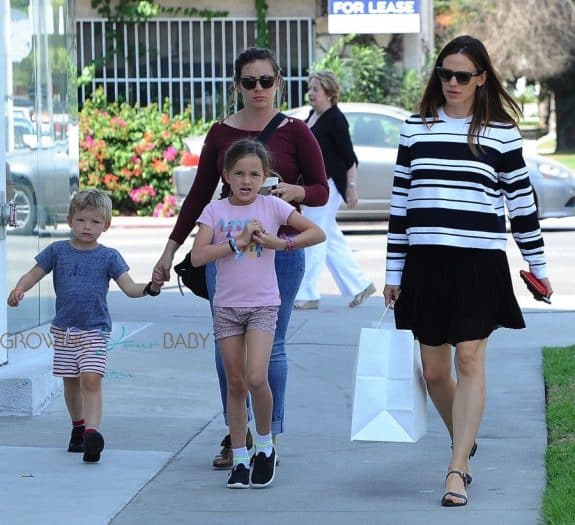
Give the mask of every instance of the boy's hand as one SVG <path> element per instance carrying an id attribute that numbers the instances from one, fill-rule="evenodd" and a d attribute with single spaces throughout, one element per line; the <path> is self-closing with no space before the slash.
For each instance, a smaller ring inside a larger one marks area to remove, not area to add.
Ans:
<path id="1" fill-rule="evenodd" d="M 161 290 L 161 285 L 157 286 L 151 281 L 149 281 L 143 289 L 141 295 L 137 295 L 139 296 L 137 297 L 150 296 L 154 297 L 160 294 Z"/>
<path id="2" fill-rule="evenodd" d="M 12 307 L 17 307 L 24 297 L 24 293 L 22 289 L 20 288 L 14 288 L 10 293 L 7 300 L 8 305 Z"/>
<path id="3" fill-rule="evenodd" d="M 152 283 L 150 287 L 150 288 L 154 293 L 156 292 L 160 292 L 164 284 L 164 282 L 159 283 L 161 284 L 156 284 L 152 279 Z"/>

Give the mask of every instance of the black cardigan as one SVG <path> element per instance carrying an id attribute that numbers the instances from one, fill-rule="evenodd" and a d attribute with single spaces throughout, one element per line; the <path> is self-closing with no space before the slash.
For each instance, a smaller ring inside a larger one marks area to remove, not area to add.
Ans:
<path id="1" fill-rule="evenodd" d="M 345 116 L 335 104 L 320 115 L 314 125 L 310 128 L 319 143 L 323 156 L 327 177 L 332 178 L 339 192 L 346 202 L 347 176 L 347 172 L 354 163 L 358 164 L 357 158 L 354 152 L 349 131 L 349 125 Z M 311 110 L 306 120 L 307 123 L 315 111 Z"/>

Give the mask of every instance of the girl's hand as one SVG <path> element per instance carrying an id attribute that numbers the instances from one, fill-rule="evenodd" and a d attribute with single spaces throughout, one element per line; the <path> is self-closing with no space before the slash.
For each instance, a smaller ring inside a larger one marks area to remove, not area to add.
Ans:
<path id="1" fill-rule="evenodd" d="M 8 305 L 12 307 L 17 307 L 24 297 L 24 293 L 22 289 L 20 288 L 14 288 L 10 293 L 7 300 Z"/>
<path id="2" fill-rule="evenodd" d="M 276 196 L 287 202 L 296 202 L 301 203 L 305 198 L 305 190 L 302 186 L 290 184 L 282 183 L 278 184 L 277 188 L 271 191 L 271 194 Z"/>
<path id="3" fill-rule="evenodd" d="M 385 285 L 383 293 L 385 300 L 385 306 L 393 307 L 393 305 L 399 297 L 400 293 L 400 287 L 396 285 Z"/>
<path id="4" fill-rule="evenodd" d="M 253 234 L 253 240 L 264 248 L 276 250 L 281 250 L 285 249 L 285 240 L 267 232 L 263 228 Z"/>
<path id="5" fill-rule="evenodd" d="M 242 248 L 249 245 L 252 239 L 254 233 L 263 230 L 263 228 L 259 220 L 253 219 L 245 226 L 242 232 L 236 239 L 236 243 L 238 247 Z"/>

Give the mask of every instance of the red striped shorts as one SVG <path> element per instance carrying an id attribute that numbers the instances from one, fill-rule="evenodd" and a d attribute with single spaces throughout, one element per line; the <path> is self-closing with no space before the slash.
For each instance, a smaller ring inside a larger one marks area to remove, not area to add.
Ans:
<path id="1" fill-rule="evenodd" d="M 52 334 L 54 347 L 53 370 L 53 375 L 61 377 L 78 377 L 81 373 L 90 372 L 105 375 L 107 360 L 107 347 L 110 334 L 99 330 L 81 330 L 74 328 L 63 329 L 51 325 L 50 332 Z"/>

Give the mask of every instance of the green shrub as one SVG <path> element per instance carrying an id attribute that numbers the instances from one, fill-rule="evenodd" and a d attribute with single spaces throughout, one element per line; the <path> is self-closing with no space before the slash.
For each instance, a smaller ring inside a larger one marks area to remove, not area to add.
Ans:
<path id="1" fill-rule="evenodd" d="M 413 109 L 418 103 L 422 88 L 419 76 L 415 71 L 408 71 L 401 75 L 396 72 L 395 66 L 388 53 L 374 42 L 356 41 L 356 35 L 351 34 L 340 38 L 334 42 L 322 59 L 312 66 L 311 71 L 330 70 L 338 77 L 342 87 L 341 102 L 368 102 L 386 104 Z"/>
<path id="2" fill-rule="evenodd" d="M 183 147 L 182 138 L 205 132 L 211 123 L 192 123 L 189 110 L 170 118 L 169 100 L 165 104 L 162 113 L 155 104 L 142 108 L 116 102 L 107 103 L 102 89 L 98 89 L 84 105 L 79 115 L 80 143 L 80 183 L 82 187 L 94 187 L 108 191 L 113 201 L 115 213 L 130 215 L 135 214 L 139 215 L 170 216 L 176 213 L 175 200 L 172 194 L 172 174 L 174 167 L 179 165 Z"/>
<path id="3" fill-rule="evenodd" d="M 402 86 L 400 94 L 400 106 L 414 113 L 418 112 L 419 108 L 419 104 L 423 93 L 424 87 L 420 75 L 414 70 L 408 70 L 404 75 L 402 82 Z"/>

